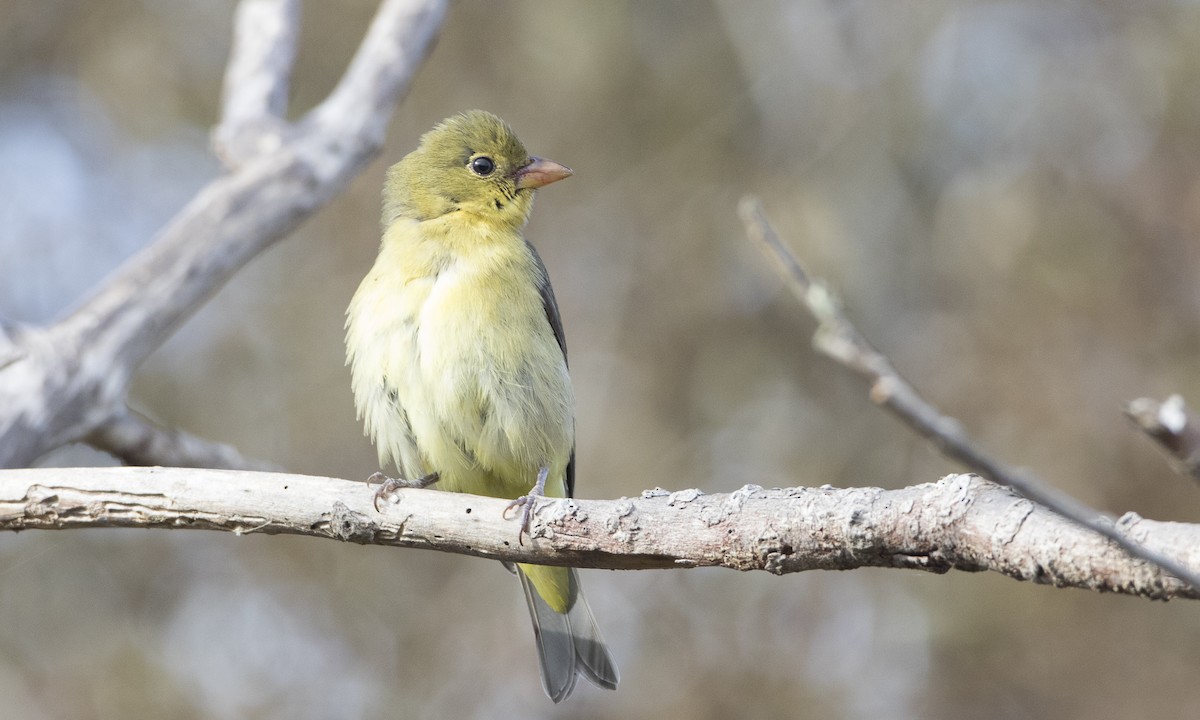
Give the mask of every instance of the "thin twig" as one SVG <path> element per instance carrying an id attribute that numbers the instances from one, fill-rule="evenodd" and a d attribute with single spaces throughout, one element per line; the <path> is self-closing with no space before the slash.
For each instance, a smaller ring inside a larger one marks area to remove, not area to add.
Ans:
<path id="1" fill-rule="evenodd" d="M 173 428 L 165 428 L 130 410 L 126 409 L 103 424 L 87 437 L 88 444 L 117 457 L 123 464 L 136 466 L 167 465 L 179 467 L 264 471 L 283 471 L 282 466 L 247 458 L 231 445 L 207 440 Z"/>
<path id="2" fill-rule="evenodd" d="M 1172 460 L 1172 464 L 1177 471 L 1200 482 L 1200 417 L 1187 406 L 1182 396 L 1175 394 L 1163 402 L 1148 398 L 1141 398 L 1130 402 L 1126 410 L 1127 417 L 1161 447 Z"/>
<path id="3" fill-rule="evenodd" d="M 834 294 L 808 274 L 780 238 L 757 197 L 746 197 L 739 203 L 739 212 L 748 233 L 780 267 L 785 279 L 803 305 L 820 323 L 813 343 L 821 351 L 855 371 L 870 383 L 870 396 L 873 401 L 889 410 L 921 435 L 934 443 L 944 454 L 986 478 L 1012 488 L 1027 498 L 1114 542 L 1133 556 L 1155 564 L 1200 589 L 1200 574 L 1175 558 L 1140 544 L 1115 527 L 1111 519 L 1029 474 L 1006 466 L 986 453 L 972 442 L 958 421 L 942 414 L 924 399 L 899 375 L 885 356 L 873 348 L 844 315 Z"/>

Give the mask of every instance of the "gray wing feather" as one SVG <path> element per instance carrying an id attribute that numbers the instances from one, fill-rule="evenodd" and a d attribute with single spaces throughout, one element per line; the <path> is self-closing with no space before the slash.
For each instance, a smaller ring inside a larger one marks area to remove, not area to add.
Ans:
<path id="1" fill-rule="evenodd" d="M 568 362 L 567 357 L 567 347 L 560 314 L 547 271 L 535 247 L 526 240 L 526 244 L 535 262 L 538 272 L 538 289 L 542 299 L 546 316 L 559 346 L 563 354 L 564 362 Z M 568 497 L 573 497 L 575 482 L 575 450 L 573 446 L 566 472 L 565 483 Z"/>

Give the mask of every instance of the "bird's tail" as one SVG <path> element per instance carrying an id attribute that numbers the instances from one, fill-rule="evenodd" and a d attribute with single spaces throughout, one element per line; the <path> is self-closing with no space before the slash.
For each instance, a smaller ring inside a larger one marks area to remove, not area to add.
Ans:
<path id="1" fill-rule="evenodd" d="M 601 635 L 591 611 L 581 591 L 576 570 L 572 569 L 520 565 L 518 575 L 521 580 L 532 620 L 541 668 L 543 686 L 548 696 L 556 703 L 568 697 L 574 688 L 579 673 L 601 688 L 615 689 L 619 681 L 619 671 Z M 567 581 L 567 600 L 564 612 L 560 612 L 550 606 L 538 591 L 528 574 L 548 573 L 564 573 Z"/>

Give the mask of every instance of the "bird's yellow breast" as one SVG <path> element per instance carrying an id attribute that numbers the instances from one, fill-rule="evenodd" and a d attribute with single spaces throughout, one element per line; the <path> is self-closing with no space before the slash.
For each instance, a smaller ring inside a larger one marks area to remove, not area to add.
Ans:
<path id="1" fill-rule="evenodd" d="M 356 405 L 379 451 L 381 463 L 395 462 L 405 477 L 413 478 L 437 471 L 442 489 L 516 498 L 531 489 L 540 467 L 549 468 L 548 496 L 565 496 L 564 474 L 573 446 L 573 395 L 564 357 L 549 323 L 538 286 L 539 264 L 519 234 L 455 214 L 432 221 L 397 220 L 386 232 L 379 257 L 352 300 L 347 319 L 347 345 Z"/>

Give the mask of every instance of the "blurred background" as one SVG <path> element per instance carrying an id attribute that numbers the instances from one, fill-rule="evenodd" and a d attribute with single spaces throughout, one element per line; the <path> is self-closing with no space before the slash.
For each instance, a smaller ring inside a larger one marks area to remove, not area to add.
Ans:
<path id="1" fill-rule="evenodd" d="M 376 254 L 381 177 L 433 123 L 461 109 L 487 108 L 509 120 L 531 151 L 573 166 L 575 178 L 541 192 L 528 232 L 548 264 L 564 317 L 578 398 L 578 491 L 584 497 L 634 496 L 649 487 L 727 492 L 746 484 L 905 487 L 957 470 L 869 402 L 859 381 L 808 347 L 813 326 L 745 235 L 734 210 L 742 193 L 758 193 L 796 253 L 843 294 L 850 315 L 911 381 L 995 453 L 1106 511 L 1198 523 L 1200 497 L 1120 415 L 1126 400 L 1178 392 L 1200 404 L 1200 4 L 878 2 L 463 2 L 453 5 L 437 46 L 396 115 L 383 156 L 320 214 L 245 269 L 140 370 L 131 399 L 147 415 L 299 472 L 363 479 L 379 468 L 354 414 L 342 343 L 344 308 Z M 567 704 L 552 707 L 539 687 L 531 632 L 518 585 L 496 562 L 298 538 L 102 530 L 0 537 L 0 708 L 10 718 L 779 718 L 1004 718 L 1189 717 L 1200 704 L 1200 611 L 1193 602 L 1160 603 L 1017 583 L 997 575 L 874 570 L 775 577 L 718 570 L 585 573 L 589 597 L 624 674 L 616 694 L 583 686 Z M 207 147 L 229 45 L 233 2 L 0 0 L 0 314 L 28 322 L 50 322 L 138 249 L 220 168 Z M 291 111 L 300 116 L 332 88 L 365 30 L 374 2 L 307 3 Z M 71 447 L 44 459 L 44 464 L 110 464 L 102 453 Z"/>

